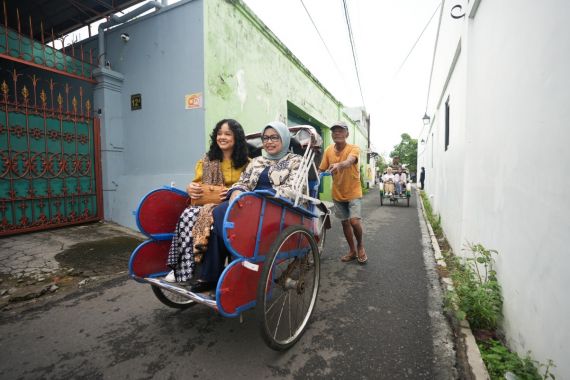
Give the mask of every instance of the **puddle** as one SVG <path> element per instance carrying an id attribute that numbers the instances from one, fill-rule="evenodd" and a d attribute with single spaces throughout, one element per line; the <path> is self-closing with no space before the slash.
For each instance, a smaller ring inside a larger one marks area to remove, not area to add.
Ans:
<path id="1" fill-rule="evenodd" d="M 143 241 L 134 237 L 122 236 L 76 244 L 72 246 L 68 249 L 57 254 L 55 258 L 63 268 L 73 268 L 75 273 L 82 273 L 83 276 L 90 276 L 112 274 L 127 270 L 131 252 Z"/>

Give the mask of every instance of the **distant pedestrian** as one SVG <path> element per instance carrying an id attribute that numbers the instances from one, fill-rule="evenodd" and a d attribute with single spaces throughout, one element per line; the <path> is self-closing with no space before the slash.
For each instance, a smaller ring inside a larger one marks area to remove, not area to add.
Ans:
<path id="1" fill-rule="evenodd" d="M 420 178 L 420 185 L 421 190 L 424 190 L 425 172 L 425 168 L 423 167 L 421 167 Z"/>
<path id="2" fill-rule="evenodd" d="M 322 161 L 319 167 L 319 171 L 329 171 L 333 177 L 333 183 L 332 192 L 336 216 L 341 220 L 343 231 L 349 247 L 349 252 L 341 257 L 341 261 L 348 262 L 357 259 L 359 263 L 364 264 L 368 261 L 363 242 L 363 232 L 361 224 L 361 203 L 362 193 L 358 163 L 360 155 L 360 148 L 356 145 L 348 144 L 346 140 L 349 135 L 348 127 L 345 122 L 339 121 L 332 124 L 331 129 L 332 139 L 334 143 L 325 150 Z"/>

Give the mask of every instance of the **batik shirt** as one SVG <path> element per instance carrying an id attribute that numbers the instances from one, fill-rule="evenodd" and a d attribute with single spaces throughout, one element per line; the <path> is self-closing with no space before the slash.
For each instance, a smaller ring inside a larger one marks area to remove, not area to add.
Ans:
<path id="1" fill-rule="evenodd" d="M 241 175 L 239 180 L 232 187 L 230 191 L 237 189 L 244 191 L 251 191 L 255 189 L 259 180 L 261 173 L 269 166 L 268 177 L 273 188 L 276 192 L 276 196 L 281 196 L 291 198 L 291 192 L 294 180 L 299 173 L 298 169 L 300 168 L 302 157 L 296 154 L 289 153 L 278 160 L 273 160 L 260 156 L 253 159 Z"/>

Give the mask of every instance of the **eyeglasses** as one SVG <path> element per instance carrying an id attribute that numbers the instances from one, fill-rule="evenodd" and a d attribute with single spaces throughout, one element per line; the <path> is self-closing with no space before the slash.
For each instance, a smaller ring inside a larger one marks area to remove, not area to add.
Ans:
<path id="1" fill-rule="evenodd" d="M 270 142 L 268 141 L 275 142 L 276 142 L 280 140 L 280 137 L 277 135 L 272 135 L 270 136 L 262 136 L 261 138 L 263 143 Z"/>

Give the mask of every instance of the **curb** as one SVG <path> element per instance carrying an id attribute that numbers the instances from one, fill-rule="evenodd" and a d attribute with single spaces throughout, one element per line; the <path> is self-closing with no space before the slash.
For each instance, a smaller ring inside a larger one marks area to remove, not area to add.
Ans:
<path id="1" fill-rule="evenodd" d="M 467 360 L 473 375 L 476 380 L 489 380 L 490 378 L 483 361 L 478 347 L 469 324 L 467 320 L 462 320 L 459 324 L 460 329 L 459 334 L 463 338 L 466 349 Z M 437 239 L 429 222 L 426 214 L 422 199 L 419 192 L 420 190 L 416 188 L 416 195 L 421 208 L 424 222 L 427 227 L 430 238 L 435 260 L 438 267 L 447 268 L 447 265 L 441 253 Z M 444 292 L 451 291 L 454 289 L 452 279 L 440 274 L 441 281 L 445 285 Z"/>

